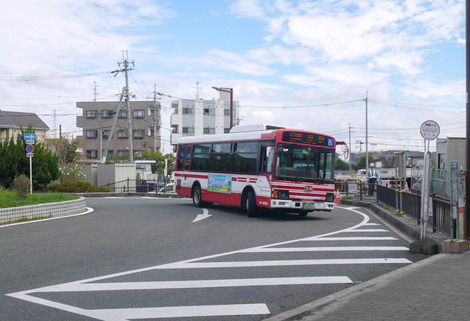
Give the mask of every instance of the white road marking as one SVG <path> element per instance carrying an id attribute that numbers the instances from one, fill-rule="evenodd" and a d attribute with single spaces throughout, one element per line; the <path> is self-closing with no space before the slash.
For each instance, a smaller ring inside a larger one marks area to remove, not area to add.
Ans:
<path id="1" fill-rule="evenodd" d="M 388 230 L 382 229 L 354 229 L 356 230 L 347 231 L 350 232 L 358 233 L 369 232 L 389 232 Z"/>
<path id="2" fill-rule="evenodd" d="M 208 288 L 233 287 L 262 286 L 294 285 L 305 284 L 345 284 L 352 283 L 349 277 L 343 276 L 323 276 L 321 277 L 297 277 L 275 278 L 259 278 L 237 279 L 192 280 L 178 281 L 139 282 L 90 283 L 86 284 L 80 283 L 67 283 L 38 289 L 34 293 L 53 292 L 77 292 L 100 291 L 116 291 L 139 290 L 183 289 Z"/>
<path id="3" fill-rule="evenodd" d="M 186 269 L 209 268 L 228 268 L 251 267 L 262 267 L 285 266 L 321 265 L 335 265 L 358 264 L 410 264 L 412 262 L 404 258 L 376 258 L 358 259 L 352 258 L 350 259 L 324 259 L 302 260 L 279 260 L 257 261 L 239 261 L 217 262 L 183 263 L 173 263 L 160 266 L 156 269 Z"/>
<path id="4" fill-rule="evenodd" d="M 327 237 L 323 238 L 311 237 L 312 238 L 308 238 L 301 240 L 304 241 L 349 241 L 347 242 L 354 241 L 371 241 L 392 240 L 397 240 L 396 238 L 392 237 Z"/>
<path id="5" fill-rule="evenodd" d="M 193 317 L 231 316 L 254 315 L 271 314 L 266 304 L 234 304 L 232 305 L 214 305 L 192 306 L 165 307 L 149 308 L 108 309 L 95 310 L 91 310 L 94 318 L 104 320 L 115 321 L 139 319 L 153 319 L 170 318 Z"/>
<path id="6" fill-rule="evenodd" d="M 409 251 L 409 247 L 397 246 L 350 246 L 346 247 L 298 247 L 276 248 L 268 248 L 264 247 L 242 250 L 243 253 L 265 253 L 288 252 L 319 252 L 342 251 Z"/>
<path id="7" fill-rule="evenodd" d="M 205 219 L 211 216 L 212 216 L 207 209 L 203 209 L 203 213 L 202 214 L 198 214 L 196 218 L 192 221 L 192 223 Z"/>

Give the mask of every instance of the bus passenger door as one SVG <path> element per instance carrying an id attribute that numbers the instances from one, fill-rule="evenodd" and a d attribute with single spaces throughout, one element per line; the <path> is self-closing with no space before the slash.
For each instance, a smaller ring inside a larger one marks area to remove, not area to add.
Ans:
<path id="1" fill-rule="evenodd" d="M 183 175 L 179 183 L 182 189 L 182 195 L 185 196 L 189 197 L 190 196 L 191 180 L 188 179 L 188 175 L 189 173 L 192 155 L 192 145 L 187 145 L 185 148 L 184 156 L 184 160 L 182 165 Z"/>

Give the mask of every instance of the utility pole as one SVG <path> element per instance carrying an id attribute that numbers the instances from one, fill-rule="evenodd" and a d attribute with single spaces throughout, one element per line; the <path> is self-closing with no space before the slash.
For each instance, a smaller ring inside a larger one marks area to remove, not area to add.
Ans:
<path id="1" fill-rule="evenodd" d="M 98 86 L 96 81 L 94 81 L 94 97 L 93 102 L 96 102 L 97 100 L 97 94 L 98 96 L 97 88 Z"/>
<path id="2" fill-rule="evenodd" d="M 153 95 L 154 93 L 153 102 L 153 107 L 154 111 L 153 118 L 154 141 L 154 151 L 156 154 L 157 148 L 157 137 L 161 138 L 160 137 L 161 119 L 160 110 L 160 106 L 157 106 L 157 99 L 156 84 L 154 84 L 154 90 Z"/>
<path id="3" fill-rule="evenodd" d="M 465 229 L 465 237 L 467 240 L 470 239 L 470 107 L 469 103 L 470 83 L 470 44 L 469 46 L 470 38 L 470 0 L 466 0 L 466 156 L 465 179 L 465 211 L 464 215 Z"/>
<path id="4" fill-rule="evenodd" d="M 365 132 L 366 138 L 365 136 L 365 141 L 366 159 L 366 176 L 368 173 L 369 164 L 368 155 L 368 91 L 366 91 L 365 105 L 366 111 L 365 116 L 366 114 L 365 123 L 366 127 Z"/>
<path id="5" fill-rule="evenodd" d="M 123 61 L 117 64 L 124 69 L 122 69 L 115 72 L 124 72 L 125 78 L 124 97 L 125 106 L 127 114 L 128 126 L 129 148 L 129 157 L 130 163 L 134 163 L 133 154 L 133 137 L 131 119 L 130 97 L 129 93 L 128 76 L 128 72 L 134 69 L 130 68 L 129 69 L 128 53 L 127 49 L 122 51 L 123 57 Z M 132 66 L 135 63 L 132 61 Z"/>
<path id="6" fill-rule="evenodd" d="M 348 155 L 349 171 L 352 172 L 351 155 L 351 131 L 352 133 L 351 129 L 355 128 L 353 127 L 351 127 L 351 123 L 349 123 L 349 147 L 350 149 Z"/>

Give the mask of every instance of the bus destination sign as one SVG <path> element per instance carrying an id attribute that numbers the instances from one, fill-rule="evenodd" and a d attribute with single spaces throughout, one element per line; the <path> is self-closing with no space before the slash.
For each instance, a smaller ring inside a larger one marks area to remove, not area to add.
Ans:
<path id="1" fill-rule="evenodd" d="M 315 145 L 331 147 L 334 147 L 334 138 L 323 135 L 308 133 L 300 132 L 288 131 L 283 133 L 282 140 L 285 142 L 298 143 L 302 144 Z"/>

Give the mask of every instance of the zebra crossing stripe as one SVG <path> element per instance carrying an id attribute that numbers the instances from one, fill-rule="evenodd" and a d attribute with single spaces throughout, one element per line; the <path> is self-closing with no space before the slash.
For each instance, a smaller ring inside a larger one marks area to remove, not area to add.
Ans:
<path id="1" fill-rule="evenodd" d="M 156 267 L 156 269 L 186 269 L 209 268 L 227 268 L 250 267 L 261 267 L 284 266 L 293 266 L 316 265 L 337 265 L 360 264 L 410 264 L 412 262 L 404 258 L 378 258 L 356 259 L 352 258 L 350 259 L 324 259 L 302 260 L 279 260 L 257 261 L 239 261 L 217 262 L 172 263 Z"/>
<path id="2" fill-rule="evenodd" d="M 161 307 L 145 308 L 110 309 L 105 309 L 89 310 L 90 314 L 97 319 L 119 321 L 139 319 L 154 319 L 186 317 L 200 317 L 223 316 L 259 315 L 266 314 L 271 314 L 266 304 L 234 304 L 232 305 L 212 305 L 190 306 Z"/>
<path id="3" fill-rule="evenodd" d="M 298 247 L 276 248 L 257 248 L 247 249 L 240 252 L 244 253 L 266 253 L 289 252 L 319 252 L 342 251 L 408 251 L 409 248 L 401 246 L 350 246 L 346 247 Z"/>
<path id="4" fill-rule="evenodd" d="M 237 279 L 192 280 L 180 281 L 135 282 L 92 283 L 78 283 L 74 282 L 36 289 L 34 293 L 61 292 L 116 291 L 145 290 L 181 289 L 209 288 L 232 287 L 261 286 L 291 285 L 314 284 L 346 284 L 353 283 L 349 277 L 343 276 L 325 276 L 321 277 L 296 277 L 274 278 L 259 278 Z"/>
<path id="5" fill-rule="evenodd" d="M 320 238 L 314 237 L 310 237 L 312 238 L 307 238 L 300 240 L 303 241 L 353 241 L 371 241 L 390 240 L 397 240 L 396 238 L 392 237 L 324 237 Z M 342 231 L 345 232 L 351 232 L 349 231 Z"/>

